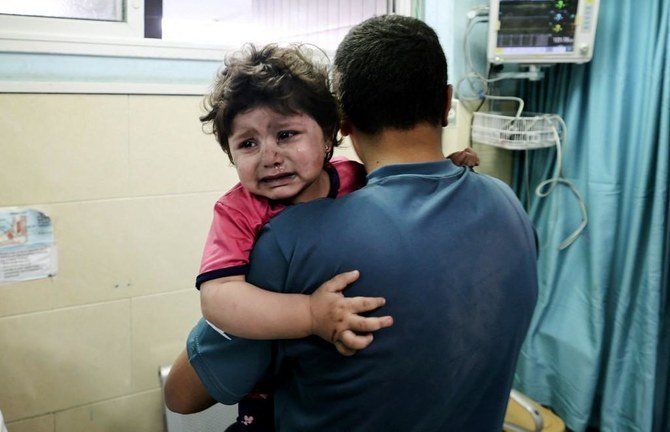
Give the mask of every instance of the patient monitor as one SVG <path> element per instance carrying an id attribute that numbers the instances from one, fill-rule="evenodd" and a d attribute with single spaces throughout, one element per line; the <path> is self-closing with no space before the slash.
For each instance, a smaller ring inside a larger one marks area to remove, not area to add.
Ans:
<path id="1" fill-rule="evenodd" d="M 508 63 L 546 64 L 563 62 L 582 63 L 590 61 L 593 54 L 599 0 L 491 0 L 489 12 L 488 61 L 495 64 Z"/>

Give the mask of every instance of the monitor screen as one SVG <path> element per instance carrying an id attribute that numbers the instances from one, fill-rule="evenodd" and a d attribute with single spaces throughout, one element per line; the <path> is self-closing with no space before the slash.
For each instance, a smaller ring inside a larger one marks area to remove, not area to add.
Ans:
<path id="1" fill-rule="evenodd" d="M 592 58 L 597 12 L 597 0 L 491 0 L 489 31 L 488 58 L 493 63 L 503 63 L 507 62 L 524 63 L 585 62 Z"/>

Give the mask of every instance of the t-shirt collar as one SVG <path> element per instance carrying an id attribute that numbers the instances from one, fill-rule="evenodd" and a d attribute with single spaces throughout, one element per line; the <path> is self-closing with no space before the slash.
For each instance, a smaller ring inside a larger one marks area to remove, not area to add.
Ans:
<path id="1" fill-rule="evenodd" d="M 368 181 L 368 185 L 379 181 L 389 176 L 408 175 L 438 175 L 442 176 L 454 174 L 460 171 L 460 168 L 454 165 L 449 159 L 439 161 L 419 163 L 413 163 L 386 165 L 369 173 L 367 177 Z"/>

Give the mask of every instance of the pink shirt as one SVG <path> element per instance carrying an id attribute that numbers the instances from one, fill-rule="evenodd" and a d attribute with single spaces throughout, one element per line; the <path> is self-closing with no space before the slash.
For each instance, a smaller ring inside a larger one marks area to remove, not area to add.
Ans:
<path id="1" fill-rule="evenodd" d="M 247 274 L 250 252 L 263 226 L 273 217 L 285 209 L 284 205 L 250 193 L 238 183 L 218 200 L 214 207 L 214 216 L 205 245 L 199 273 L 195 283 L 198 289 L 203 282 L 222 277 Z M 366 172 L 361 164 L 342 157 L 334 157 L 326 167 L 330 180 L 329 198 L 341 197 L 362 187 L 366 181 Z"/>

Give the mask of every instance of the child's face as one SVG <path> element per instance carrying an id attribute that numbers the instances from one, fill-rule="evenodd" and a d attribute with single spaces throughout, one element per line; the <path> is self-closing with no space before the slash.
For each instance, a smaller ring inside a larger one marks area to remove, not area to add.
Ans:
<path id="1" fill-rule="evenodd" d="M 321 128 L 313 118 L 305 114 L 283 115 L 267 107 L 258 107 L 236 115 L 232 123 L 231 133 L 228 138 L 231 154 L 242 186 L 254 194 L 291 203 L 303 202 L 326 196 L 329 190 L 330 182 L 327 173 L 323 170 L 324 160 L 329 144 L 325 139 Z"/>

